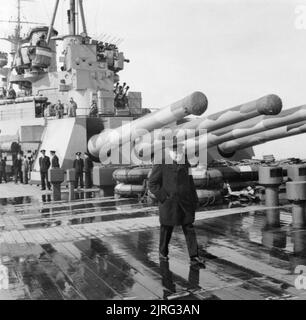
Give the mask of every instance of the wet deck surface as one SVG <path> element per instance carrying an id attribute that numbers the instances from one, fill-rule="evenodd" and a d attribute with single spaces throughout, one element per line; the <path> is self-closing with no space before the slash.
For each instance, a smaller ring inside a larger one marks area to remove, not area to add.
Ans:
<path id="1" fill-rule="evenodd" d="M 280 207 L 281 227 L 273 228 L 268 225 L 267 215 L 274 213 L 266 210 L 261 206 L 203 211 L 196 214 L 196 231 L 202 255 L 206 257 L 206 269 L 190 267 L 184 236 L 180 228 L 175 229 L 171 242 L 169 263 L 158 261 L 159 223 L 156 208 L 140 204 L 125 199 L 117 200 L 110 198 L 93 198 L 76 200 L 69 204 L 65 202 L 45 202 L 38 193 L 34 196 L 0 199 L 0 254 L 3 264 L 9 269 L 9 290 L 0 290 L 0 299 L 185 299 L 233 299 L 237 300 L 250 299 L 306 299 L 306 290 L 296 290 L 294 283 L 297 276 L 294 271 L 297 265 L 306 265 L 306 230 L 292 230 L 290 207 Z"/>

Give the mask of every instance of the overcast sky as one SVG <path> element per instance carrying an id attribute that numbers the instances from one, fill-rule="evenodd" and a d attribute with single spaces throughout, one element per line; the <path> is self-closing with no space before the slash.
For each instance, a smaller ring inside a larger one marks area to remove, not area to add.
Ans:
<path id="1" fill-rule="evenodd" d="M 97 35 L 105 33 L 125 40 L 120 47 L 131 62 L 121 74 L 121 80 L 127 82 L 133 91 L 142 91 L 144 107 L 161 107 L 197 90 L 204 92 L 208 98 L 209 104 L 207 115 L 260 97 L 270 93 L 278 94 L 282 98 L 285 109 L 306 103 L 306 29 L 297 29 L 295 23 L 298 16 L 296 12 L 298 4 L 306 6 L 306 0 L 128 0 L 108 1 L 104 0 L 84 0 L 89 33 Z M 278 157 L 296 156 L 306 158 L 305 134 L 300 136 L 265 144 L 255 149 L 257 156 L 273 153 Z M 23 2 L 23 16 L 28 20 L 49 23 L 54 4 L 53 0 L 39 0 L 31 2 Z M 69 0 L 64 0 L 60 6 L 59 14 L 56 20 L 56 28 L 62 33 L 67 31 L 66 11 Z M 15 0 L 0 0 L 0 20 L 15 16 L 13 9 Z M 2 33 L 8 32 L 8 25 L 2 22 L 1 27 Z M 5 43 L 1 40 L 1 46 L 5 49 Z"/>

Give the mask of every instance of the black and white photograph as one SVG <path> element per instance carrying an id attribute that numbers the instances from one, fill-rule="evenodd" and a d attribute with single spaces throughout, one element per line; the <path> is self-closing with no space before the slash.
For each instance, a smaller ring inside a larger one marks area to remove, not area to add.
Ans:
<path id="1" fill-rule="evenodd" d="M 306 300 L 306 123 L 306 0 L 0 0 L 0 300 L 99 300 L 105 306 L 100 316 L 112 318 L 189 317 L 203 316 L 210 300 L 284 300 L 289 301 Z"/>

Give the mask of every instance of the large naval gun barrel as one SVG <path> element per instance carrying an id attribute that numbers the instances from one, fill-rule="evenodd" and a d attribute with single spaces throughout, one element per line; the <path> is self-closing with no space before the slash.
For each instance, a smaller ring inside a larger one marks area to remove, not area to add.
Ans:
<path id="1" fill-rule="evenodd" d="M 202 146 L 205 140 L 207 148 L 222 144 L 227 141 L 231 141 L 240 138 L 249 136 L 272 129 L 273 129 L 303 121 L 306 121 L 306 105 L 301 106 L 282 111 L 279 115 L 273 116 L 263 116 L 248 120 L 238 124 L 220 129 L 207 134 L 207 137 L 200 137 L 197 141 L 197 145 Z M 192 142 L 186 140 L 187 145 Z"/>
<path id="2" fill-rule="evenodd" d="M 282 101 L 278 96 L 274 94 L 270 94 L 255 100 L 230 108 L 208 116 L 206 118 L 198 119 L 182 125 L 179 129 L 195 129 L 198 131 L 204 129 L 209 132 L 223 128 L 227 126 L 247 120 L 256 117 L 260 115 L 276 115 L 280 113 L 282 109 Z"/>
<path id="3" fill-rule="evenodd" d="M 157 137 L 152 133 L 150 137 L 144 136 L 141 142 L 136 144 L 134 152 L 145 160 L 146 155 L 150 156 L 154 152 L 160 151 L 163 147 L 163 143 L 162 138 L 167 136 L 170 132 L 170 136 L 175 136 L 179 139 L 182 138 L 187 139 L 189 138 L 194 139 L 195 135 L 201 134 L 201 130 L 205 130 L 205 133 L 209 133 L 216 130 L 235 124 L 240 123 L 243 121 L 251 119 L 260 115 L 265 116 L 271 115 L 269 116 L 280 114 L 282 107 L 282 101 L 277 95 L 271 94 L 258 99 L 226 110 L 209 116 L 205 118 L 202 118 L 190 121 L 174 128 L 166 128 L 159 133 Z M 203 139 L 198 143 L 203 144 Z M 190 141 L 188 143 L 194 143 L 194 141 Z M 153 141 L 153 143 L 149 142 Z"/>
<path id="4" fill-rule="evenodd" d="M 299 122 L 273 129 L 262 132 L 261 133 L 237 139 L 232 140 L 224 143 L 218 146 L 219 151 L 221 155 L 227 157 L 231 157 L 236 151 L 261 144 L 267 142 L 296 135 L 301 134 L 306 132 L 306 121 Z"/>
<path id="5" fill-rule="evenodd" d="M 105 130 L 91 138 L 88 143 L 88 149 L 92 156 L 98 157 L 99 155 L 101 161 L 105 161 L 111 151 L 113 145 L 119 146 L 126 143 L 134 140 L 138 137 L 144 134 L 144 131 L 148 132 L 162 127 L 170 123 L 181 119 L 189 115 L 201 115 L 206 111 L 208 102 L 206 96 L 200 92 L 195 92 L 190 95 L 180 100 L 154 112 L 131 122 L 127 123 L 120 127 L 113 130 Z"/>

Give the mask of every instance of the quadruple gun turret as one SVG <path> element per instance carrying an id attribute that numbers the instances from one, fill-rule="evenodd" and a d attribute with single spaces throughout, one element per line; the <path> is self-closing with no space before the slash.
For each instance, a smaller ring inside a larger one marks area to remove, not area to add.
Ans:
<path id="1" fill-rule="evenodd" d="M 202 149 L 209 151 L 212 147 L 218 147 L 221 157 L 231 156 L 237 150 L 250 147 L 255 144 L 299 133 L 304 129 L 301 121 L 306 121 L 306 106 L 298 107 L 281 112 L 282 108 L 282 101 L 277 95 L 271 94 L 250 102 L 245 103 L 205 117 L 198 117 L 177 126 L 177 122 L 190 115 L 200 116 L 206 111 L 208 102 L 206 96 L 200 92 L 196 92 L 181 100 L 166 107 L 124 125 L 114 130 L 105 130 L 89 139 L 88 151 L 95 157 L 99 157 L 102 163 L 112 164 L 112 152 L 129 144 L 129 148 L 124 149 L 143 161 L 151 161 L 154 155 L 165 147 L 165 141 L 172 140 L 174 136 L 177 142 L 181 140 L 187 155 L 191 152 L 198 152 Z"/>

